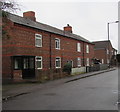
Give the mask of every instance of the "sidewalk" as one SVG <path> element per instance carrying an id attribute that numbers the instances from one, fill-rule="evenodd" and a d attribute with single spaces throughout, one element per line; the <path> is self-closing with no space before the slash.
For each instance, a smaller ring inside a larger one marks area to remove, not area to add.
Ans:
<path id="1" fill-rule="evenodd" d="M 46 89 L 48 88 L 52 88 L 56 86 L 58 86 L 62 84 L 77 80 L 88 77 L 100 74 L 102 73 L 111 71 L 116 70 L 116 68 L 112 68 L 110 69 L 99 71 L 87 73 L 74 76 L 68 77 L 63 78 L 51 81 L 50 81 L 43 83 L 29 83 L 15 84 L 3 85 L 2 90 L 3 91 L 2 94 L 2 100 L 7 100 L 13 97 L 16 97 L 24 94 L 28 94 L 35 91 L 40 90 Z"/>

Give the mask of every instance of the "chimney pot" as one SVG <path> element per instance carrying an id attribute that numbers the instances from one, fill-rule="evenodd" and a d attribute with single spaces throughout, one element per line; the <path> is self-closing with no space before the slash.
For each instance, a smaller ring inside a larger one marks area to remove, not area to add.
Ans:
<path id="1" fill-rule="evenodd" d="M 24 12 L 23 15 L 23 17 L 28 18 L 34 21 L 36 21 L 35 12 L 33 11 L 27 11 L 29 12 Z"/>
<path id="2" fill-rule="evenodd" d="M 66 25 L 69 26 L 69 24 Z"/>
<path id="3" fill-rule="evenodd" d="M 68 23 L 66 27 L 64 27 L 64 31 L 67 32 L 72 33 L 72 28 Z"/>

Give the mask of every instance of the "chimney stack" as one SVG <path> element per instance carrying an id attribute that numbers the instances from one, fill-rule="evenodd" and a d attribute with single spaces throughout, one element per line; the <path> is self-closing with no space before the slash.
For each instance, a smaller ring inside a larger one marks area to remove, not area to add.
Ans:
<path id="1" fill-rule="evenodd" d="M 27 11 L 29 12 L 24 12 L 23 15 L 23 17 L 30 19 L 34 21 L 36 21 L 35 12 L 31 11 Z"/>
<path id="2" fill-rule="evenodd" d="M 72 28 L 68 23 L 66 27 L 64 27 L 64 31 L 67 32 L 72 33 Z"/>

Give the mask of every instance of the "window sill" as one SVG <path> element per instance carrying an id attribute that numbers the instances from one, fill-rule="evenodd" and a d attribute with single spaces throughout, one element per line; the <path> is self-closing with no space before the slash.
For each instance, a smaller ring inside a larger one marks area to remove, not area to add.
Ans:
<path id="1" fill-rule="evenodd" d="M 56 50 L 60 50 L 60 48 L 55 48 Z"/>
<path id="2" fill-rule="evenodd" d="M 43 47 L 41 46 L 34 46 L 38 48 Z"/>
<path id="3" fill-rule="evenodd" d="M 60 67 L 56 67 L 56 69 L 62 68 Z"/>

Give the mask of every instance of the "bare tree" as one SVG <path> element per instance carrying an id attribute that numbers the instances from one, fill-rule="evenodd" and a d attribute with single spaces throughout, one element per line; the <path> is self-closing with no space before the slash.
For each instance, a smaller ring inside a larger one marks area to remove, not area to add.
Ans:
<path id="1" fill-rule="evenodd" d="M 0 17 L 0 21 L 1 19 L 0 24 L 2 21 L 2 24 L 0 26 L 0 34 L 2 31 L 2 37 L 6 37 L 9 38 L 10 36 L 8 32 L 9 30 L 7 26 L 8 26 L 8 22 L 7 24 L 8 20 L 9 19 L 7 19 L 9 15 L 9 13 L 13 12 L 17 12 L 15 11 L 20 10 L 19 5 L 17 4 L 18 3 L 13 0 L 0 0 L 0 12 L 1 10 Z"/>
<path id="2" fill-rule="evenodd" d="M 20 10 L 19 5 L 17 4 L 18 3 L 13 0 L 1 0 L 0 3 L 0 8 L 2 11 L 9 12 L 15 12 L 16 10 Z"/>

